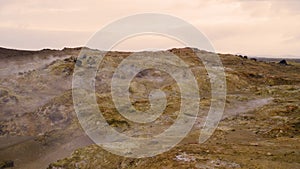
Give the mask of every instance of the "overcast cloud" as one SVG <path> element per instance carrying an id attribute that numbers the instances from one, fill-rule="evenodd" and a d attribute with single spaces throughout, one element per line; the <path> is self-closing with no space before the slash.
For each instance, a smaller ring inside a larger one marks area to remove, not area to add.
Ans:
<path id="1" fill-rule="evenodd" d="M 169 14 L 181 18 L 194 25 L 210 39 L 217 52 L 230 53 L 240 53 L 250 55 L 269 55 L 274 56 L 291 55 L 300 56 L 300 1 L 296 0 L 259 1 L 249 0 L 228 0 L 194 1 L 196 2 L 175 0 L 157 1 L 153 0 L 148 2 L 138 1 L 90 0 L 66 0 L 62 1 L 56 0 L 0 0 L 0 46 L 13 48 L 28 49 L 57 48 L 83 46 L 92 35 L 102 27 L 111 22 L 122 17 L 138 13 L 153 12 Z M 141 38 L 137 37 L 119 45 L 116 49 L 126 49 L 130 50 L 146 48 L 166 48 L 181 45 L 176 42 L 172 42 L 164 37 L 157 44 L 158 37 Z"/>

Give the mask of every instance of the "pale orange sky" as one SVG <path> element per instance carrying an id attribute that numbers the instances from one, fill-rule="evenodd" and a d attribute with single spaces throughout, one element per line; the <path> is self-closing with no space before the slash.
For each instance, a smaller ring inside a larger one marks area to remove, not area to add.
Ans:
<path id="1" fill-rule="evenodd" d="M 255 55 L 266 56 L 300 56 L 300 1 L 296 0 L 275 0 L 271 1 L 259 0 L 232 0 L 188 1 L 171 0 L 159 1 L 126 1 L 104 0 L 4 0 L 0 0 L 0 46 L 12 48 L 25 49 L 57 48 L 83 46 L 93 34 L 109 23 L 120 18 L 134 14 L 149 12 L 169 14 L 183 19 L 196 27 L 208 37 L 217 52 L 226 53 L 239 53 L 253 56 Z M 179 43 L 165 37 L 149 36 L 137 37 L 127 40 L 114 49 L 129 50 L 137 50 L 147 48 L 153 49 L 162 48 L 168 48 L 180 46 Z"/>

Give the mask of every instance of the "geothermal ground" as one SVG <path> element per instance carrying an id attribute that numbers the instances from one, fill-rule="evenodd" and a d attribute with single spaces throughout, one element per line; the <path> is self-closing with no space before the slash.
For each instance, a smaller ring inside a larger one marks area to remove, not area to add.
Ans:
<path id="1" fill-rule="evenodd" d="M 187 136 L 176 146 L 168 151 L 153 157 L 145 158 L 127 158 L 113 154 L 96 145 L 85 133 L 79 122 L 73 106 L 72 89 L 72 80 L 75 65 L 87 64 L 93 59 L 93 55 L 87 55 L 84 62 L 76 62 L 81 48 L 57 50 L 22 51 L 0 48 L 0 168 L 41 169 L 39 168 L 60 169 L 67 169 L 80 168 L 84 169 L 111 168 L 197 168 L 201 169 L 220 168 L 300 168 L 300 63 L 289 61 L 285 64 L 281 64 L 227 54 L 218 54 L 223 64 L 226 75 L 227 91 L 225 110 L 221 121 L 212 136 L 203 144 L 198 143 L 199 135 L 211 103 L 211 90 L 210 79 L 201 61 L 190 48 L 172 49 L 167 51 L 179 56 L 190 68 L 198 84 L 200 96 L 200 108 L 196 122 Z M 144 112 L 151 106 L 147 97 L 152 89 L 161 89 L 168 96 L 166 108 L 161 116 L 153 122 L 140 125 L 126 119 L 118 113 L 111 96 L 111 80 L 115 70 L 124 59 L 133 53 L 127 52 L 108 52 L 101 64 L 95 78 L 95 88 L 98 107 L 110 126 L 119 132 L 134 137 L 148 137 L 161 133 L 176 121 L 180 107 L 180 90 L 173 78 L 165 72 L 153 69 L 148 69 L 141 72 L 132 80 L 129 89 L 130 97 L 133 107 Z M 197 54 L 204 55 L 210 54 L 204 51 L 196 50 Z"/>

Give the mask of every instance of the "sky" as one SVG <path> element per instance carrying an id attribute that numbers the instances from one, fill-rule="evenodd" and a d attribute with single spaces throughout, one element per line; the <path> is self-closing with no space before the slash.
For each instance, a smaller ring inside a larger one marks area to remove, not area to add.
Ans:
<path id="1" fill-rule="evenodd" d="M 193 0 L 189 1 L 173 0 L 160 0 L 142 1 L 134 0 L 126 1 L 104 0 L 0 0 L 0 47 L 34 50 L 47 48 L 61 49 L 65 47 L 73 47 L 84 46 L 91 37 L 98 31 L 106 25 L 120 18 L 139 13 L 159 13 L 168 14 L 180 18 L 193 25 L 207 37 L 213 45 L 216 52 L 223 53 L 242 54 L 252 56 L 295 57 L 300 57 L 300 1 L 296 0 L 274 0 L 270 1 L 264 0 Z M 125 40 L 114 48 L 118 50 L 162 49 L 183 46 L 183 44 L 165 37 L 145 35 L 141 35 Z"/>

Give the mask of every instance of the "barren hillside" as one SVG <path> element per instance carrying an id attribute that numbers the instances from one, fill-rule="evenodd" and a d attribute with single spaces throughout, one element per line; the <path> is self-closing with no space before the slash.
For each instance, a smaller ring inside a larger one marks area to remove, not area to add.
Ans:
<path id="1" fill-rule="evenodd" d="M 300 73 L 300 65 L 290 61 L 287 65 L 256 60 L 229 54 L 218 54 L 222 61 L 226 74 L 227 92 L 225 109 L 222 120 L 211 138 L 203 144 L 198 144 L 199 135 L 211 102 L 211 92 L 210 79 L 200 59 L 195 54 L 191 48 L 171 49 L 167 51 L 179 56 L 189 67 L 196 78 L 201 98 L 199 115 L 192 130 L 180 144 L 168 151 L 155 157 L 136 159 L 122 157 L 110 153 L 93 143 L 85 133 L 79 123 L 73 107 L 72 90 L 72 81 L 75 64 L 81 48 L 57 50 L 22 51 L 0 48 L 0 167 L 5 168 L 6 163 L 13 162 L 15 168 L 41 168 L 62 169 L 73 168 L 300 168 Z M 119 114 L 112 100 L 110 84 L 115 70 L 122 60 L 132 54 L 131 52 L 118 52 L 114 51 L 107 54 L 99 66 L 102 71 L 98 71 L 95 78 L 95 85 L 98 106 L 109 125 L 119 132 L 135 137 L 145 137 L 161 133 L 176 120 L 180 106 L 180 90 L 173 78 L 165 72 L 152 69 L 141 71 L 132 81 L 129 89 L 132 105 L 138 110 L 148 110 L 150 105 L 147 95 L 154 89 L 162 89 L 168 97 L 167 105 L 162 116 L 153 122 L 140 125 L 128 120 Z M 209 52 L 197 50 L 200 55 L 205 55 Z M 95 56 L 86 56 L 87 60 Z"/>

